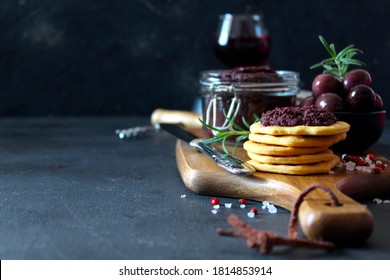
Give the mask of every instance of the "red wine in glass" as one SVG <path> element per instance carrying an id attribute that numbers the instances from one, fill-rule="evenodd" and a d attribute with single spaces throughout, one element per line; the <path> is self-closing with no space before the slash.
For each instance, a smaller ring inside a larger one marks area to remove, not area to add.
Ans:
<path id="1" fill-rule="evenodd" d="M 214 52 L 217 58 L 228 67 L 231 68 L 243 66 L 258 66 L 265 63 L 270 53 L 270 36 L 265 28 L 260 15 L 247 14 L 239 15 L 226 14 L 221 16 L 217 34 L 214 39 Z"/>

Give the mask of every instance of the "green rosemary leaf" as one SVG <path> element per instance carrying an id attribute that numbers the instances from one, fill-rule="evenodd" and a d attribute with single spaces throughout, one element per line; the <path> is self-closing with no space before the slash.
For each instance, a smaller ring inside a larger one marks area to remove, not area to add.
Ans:
<path id="1" fill-rule="evenodd" d="M 333 74 L 341 79 L 345 76 L 348 70 L 349 66 L 353 65 L 360 66 L 364 65 L 363 62 L 353 58 L 355 55 L 363 53 L 360 49 L 355 48 L 352 44 L 347 46 L 337 53 L 334 44 L 329 44 L 320 34 L 319 38 L 322 44 L 330 55 L 330 57 L 318 63 L 311 66 L 310 69 L 318 68 L 319 67 L 323 67 L 324 69 L 323 73 Z"/>
<path id="2" fill-rule="evenodd" d="M 338 59 L 345 56 L 349 53 L 354 52 L 358 49 L 354 48 L 354 45 L 350 45 L 348 46 L 342 50 L 337 54 L 336 59 Z"/>
<path id="3" fill-rule="evenodd" d="M 198 118 L 198 119 L 202 124 L 203 125 L 207 128 L 210 128 L 208 129 L 213 130 L 219 132 L 223 132 L 224 130 L 219 129 L 210 125 L 209 125 L 202 120 L 203 119 Z"/>
<path id="4" fill-rule="evenodd" d="M 334 60 L 333 58 L 329 58 L 329 59 L 324 60 L 320 63 L 323 65 L 326 65 L 337 66 L 337 64 Z"/>
<path id="5" fill-rule="evenodd" d="M 232 118 L 229 118 L 226 113 L 226 111 L 227 110 L 223 109 L 223 114 L 226 120 L 228 120 L 229 124 L 232 124 L 234 121 L 236 116 L 234 114 Z"/>
<path id="6" fill-rule="evenodd" d="M 358 60 L 350 58 L 340 58 L 340 61 L 345 64 L 354 65 L 360 66 L 364 65 L 364 63 Z"/>
<path id="7" fill-rule="evenodd" d="M 331 74 L 337 76 L 339 76 L 339 71 L 340 70 L 336 69 L 333 68 L 329 70 L 325 70 L 324 73 L 327 74 Z"/>
<path id="8" fill-rule="evenodd" d="M 238 131 L 245 131 L 245 128 L 242 127 L 235 123 L 232 123 L 232 126 L 233 130 Z"/>
<path id="9" fill-rule="evenodd" d="M 239 145 L 239 142 L 237 142 L 234 146 L 232 151 L 232 155 L 234 156 L 237 149 Z"/>
<path id="10" fill-rule="evenodd" d="M 332 43 L 333 47 L 333 48 L 328 44 L 324 38 L 320 35 L 319 38 L 322 43 L 328 52 L 332 57 L 335 57 L 336 55 L 335 48 L 334 50 L 334 46 Z"/>
<path id="11" fill-rule="evenodd" d="M 325 67 L 325 65 L 335 65 L 336 67 L 336 63 L 335 63 L 333 58 L 330 58 L 326 59 L 322 61 L 321 62 L 314 65 L 309 68 L 312 69 L 320 67 Z"/>
<path id="12" fill-rule="evenodd" d="M 246 120 L 244 116 L 242 117 L 242 121 L 245 127 L 248 129 L 250 128 L 250 125 Z"/>
<path id="13" fill-rule="evenodd" d="M 250 133 L 249 129 L 250 125 L 243 117 L 244 128 L 234 122 L 235 116 L 230 118 L 224 113 L 226 119 L 229 125 L 229 129 L 219 129 L 205 123 L 203 120 L 199 119 L 199 120 L 205 127 L 209 129 L 218 132 L 212 137 L 203 141 L 207 144 L 211 144 L 215 143 L 220 142 L 223 152 L 227 155 L 230 153 L 227 147 L 227 143 L 232 137 L 236 137 L 235 144 L 233 148 L 232 154 L 234 155 L 235 152 L 240 143 L 246 139 L 247 139 Z M 255 120 L 258 122 L 260 118 L 256 115 L 254 115 Z"/>
<path id="14" fill-rule="evenodd" d="M 335 45 L 334 44 L 330 44 L 329 47 L 332 51 L 331 55 L 333 56 L 333 57 L 337 55 L 336 48 L 335 50 Z"/>
<path id="15" fill-rule="evenodd" d="M 223 138 L 223 139 L 221 144 L 222 148 L 226 154 L 230 154 L 229 153 L 226 147 L 226 143 L 227 137 Z"/>
<path id="16" fill-rule="evenodd" d="M 234 116 L 231 118 L 230 118 L 226 115 L 225 110 L 223 113 L 226 120 L 228 121 L 230 130 L 233 131 L 245 131 L 245 128 L 242 127 L 235 123 L 235 120 L 236 116 Z"/>
<path id="17" fill-rule="evenodd" d="M 352 51 L 347 53 L 345 56 L 347 58 L 351 58 L 357 54 L 360 53 L 364 53 L 362 51 L 358 50 L 354 51 Z"/>
<path id="18" fill-rule="evenodd" d="M 349 67 L 347 66 L 343 67 L 341 70 L 340 77 L 344 77 L 348 71 Z"/>
<path id="19" fill-rule="evenodd" d="M 210 144 L 222 141 L 222 139 L 225 137 L 214 137 L 207 139 L 206 139 L 202 141 L 206 144 Z"/>
<path id="20" fill-rule="evenodd" d="M 334 68 L 332 66 L 328 65 L 324 65 L 322 66 L 326 69 L 324 70 L 331 70 Z"/>
<path id="21" fill-rule="evenodd" d="M 236 142 L 239 143 L 249 138 L 248 137 L 247 135 L 240 135 L 242 136 L 238 136 L 236 139 Z"/>
<path id="22" fill-rule="evenodd" d="M 322 63 L 318 63 L 313 65 L 309 68 L 311 69 L 318 68 L 318 67 L 322 67 L 324 65 Z"/>

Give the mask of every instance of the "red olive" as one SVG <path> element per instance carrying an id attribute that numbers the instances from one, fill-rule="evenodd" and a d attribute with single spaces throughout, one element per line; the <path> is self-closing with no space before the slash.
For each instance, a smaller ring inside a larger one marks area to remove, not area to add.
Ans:
<path id="1" fill-rule="evenodd" d="M 365 85 L 358 85 L 353 88 L 350 92 L 347 97 L 349 104 L 353 110 L 359 111 L 362 112 L 369 112 L 374 110 L 375 109 L 376 101 L 376 96 L 374 91 L 369 87 Z"/>
<path id="2" fill-rule="evenodd" d="M 315 100 L 317 100 L 313 97 L 315 96 L 309 96 L 307 97 L 306 97 L 301 101 L 299 105 L 302 108 L 303 107 L 315 105 Z"/>
<path id="3" fill-rule="evenodd" d="M 317 97 L 324 93 L 331 92 L 336 93 L 342 96 L 344 95 L 344 91 L 342 83 L 336 76 L 329 74 L 320 74 L 313 80 L 312 87 L 313 96 L 316 98 Z"/>
<path id="4" fill-rule="evenodd" d="M 370 86 L 372 82 L 372 80 L 370 74 L 366 70 L 362 69 L 357 69 L 349 71 L 345 74 L 343 81 L 343 85 L 344 89 L 346 92 L 350 92 L 352 88 L 358 85 L 363 85 Z"/>
<path id="5" fill-rule="evenodd" d="M 383 110 L 383 101 L 381 97 L 378 93 L 375 93 L 376 97 L 375 108 L 376 111 L 380 111 Z"/>
<path id="6" fill-rule="evenodd" d="M 343 102 L 342 98 L 338 95 L 334 93 L 322 93 L 316 100 L 315 106 L 318 108 L 323 109 L 327 111 L 341 111 L 343 108 Z"/>

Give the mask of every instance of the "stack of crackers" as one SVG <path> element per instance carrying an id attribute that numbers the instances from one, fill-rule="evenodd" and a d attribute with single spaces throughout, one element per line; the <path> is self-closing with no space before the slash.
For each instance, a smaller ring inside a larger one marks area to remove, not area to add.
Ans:
<path id="1" fill-rule="evenodd" d="M 244 147 L 250 159 L 247 163 L 251 165 L 258 171 L 297 175 L 302 175 L 318 173 L 329 173 L 332 168 L 340 161 L 339 157 L 333 153 L 329 147 L 346 138 L 346 133 L 350 127 L 348 123 L 338 121 L 332 125 L 326 126 L 307 126 L 303 125 L 293 126 L 264 126 L 259 122 L 253 124 L 250 128 L 249 140 L 244 143 Z"/>

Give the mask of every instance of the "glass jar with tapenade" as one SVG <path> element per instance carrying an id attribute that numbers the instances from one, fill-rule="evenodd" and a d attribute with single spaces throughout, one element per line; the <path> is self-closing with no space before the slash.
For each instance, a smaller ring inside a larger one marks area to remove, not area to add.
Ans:
<path id="1" fill-rule="evenodd" d="M 300 78 L 299 73 L 292 71 L 278 71 L 266 66 L 240 67 L 228 70 L 211 70 L 200 72 L 200 90 L 202 109 L 202 117 L 204 122 L 209 126 L 219 130 L 229 130 L 233 124 L 236 126 L 244 127 L 260 118 L 262 113 L 277 107 L 296 106 L 296 98 L 299 93 L 299 86 Z M 218 131 L 205 128 L 207 134 L 211 137 L 215 135 Z"/>

